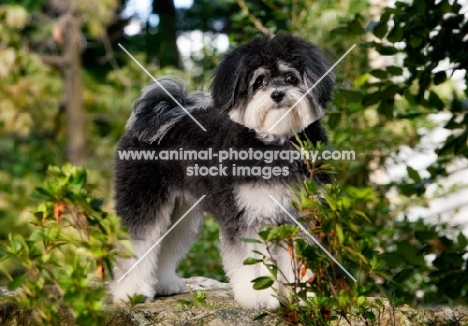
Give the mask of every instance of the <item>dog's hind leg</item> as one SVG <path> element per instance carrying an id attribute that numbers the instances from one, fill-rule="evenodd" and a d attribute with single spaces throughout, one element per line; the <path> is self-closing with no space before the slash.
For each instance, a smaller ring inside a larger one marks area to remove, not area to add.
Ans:
<path id="1" fill-rule="evenodd" d="M 171 215 L 174 209 L 175 204 L 174 199 L 157 208 L 153 213 L 149 204 L 142 214 L 158 215 L 152 218 L 142 219 L 134 218 L 139 221 L 138 228 L 136 224 L 130 225 L 130 232 L 133 249 L 135 257 L 117 260 L 117 267 L 115 271 L 115 277 L 114 281 L 111 285 L 111 290 L 114 302 L 129 302 L 129 297 L 137 294 L 144 295 L 148 301 L 153 300 L 156 293 L 156 287 L 158 280 L 157 270 L 159 266 L 158 257 L 161 250 L 161 243 L 153 248 L 152 247 L 165 233 L 169 229 L 171 222 Z"/>
<path id="2" fill-rule="evenodd" d="M 175 273 L 178 262 L 185 256 L 199 236 L 203 222 L 203 213 L 199 208 L 195 207 L 179 222 L 175 228 L 166 235 L 161 244 L 161 249 L 159 253 L 157 275 L 156 295 L 169 295 L 183 292 L 185 289 L 185 282 L 179 277 Z M 181 198 L 177 198 L 175 208 L 171 217 L 171 226 L 175 223 L 189 210 L 193 203 Z"/>

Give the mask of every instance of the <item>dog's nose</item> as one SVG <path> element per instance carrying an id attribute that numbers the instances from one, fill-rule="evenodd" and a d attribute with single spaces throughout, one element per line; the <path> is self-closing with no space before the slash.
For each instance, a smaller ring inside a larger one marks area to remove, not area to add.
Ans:
<path id="1" fill-rule="evenodd" d="M 284 91 L 280 91 L 276 90 L 271 93 L 271 98 L 276 102 L 281 102 L 285 95 L 285 93 Z"/>

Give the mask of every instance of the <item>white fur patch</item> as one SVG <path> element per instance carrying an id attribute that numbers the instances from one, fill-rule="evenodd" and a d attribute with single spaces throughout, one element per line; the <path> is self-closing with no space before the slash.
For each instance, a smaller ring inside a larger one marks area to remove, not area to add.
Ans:
<path id="1" fill-rule="evenodd" d="M 286 215 L 282 209 L 268 196 L 271 195 L 280 202 L 282 206 L 292 213 L 295 212 L 294 211 L 291 205 L 291 190 L 288 186 L 282 185 L 265 185 L 246 184 L 242 185 L 237 185 L 234 190 L 237 206 L 239 211 L 244 210 L 248 213 L 248 221 L 249 225 L 276 224 L 285 220 L 281 221 L 273 220 L 279 215 Z"/>
<path id="2" fill-rule="evenodd" d="M 279 303 L 278 296 L 287 299 L 289 294 L 288 289 L 281 283 L 292 283 L 294 280 L 294 264 L 287 250 L 280 248 L 275 248 L 272 251 L 273 257 L 269 257 L 264 244 L 250 243 L 239 241 L 233 245 L 221 237 L 222 253 L 224 268 L 230 280 L 233 290 L 235 299 L 242 307 L 250 309 L 273 309 L 279 307 Z M 254 290 L 252 280 L 262 276 L 272 276 L 263 263 L 259 263 L 252 265 L 244 265 L 243 261 L 250 257 L 258 259 L 262 257 L 252 251 L 254 250 L 263 254 L 268 258 L 272 258 L 276 260 L 279 271 L 278 276 L 280 283 L 276 282 L 269 288 L 262 290 Z M 240 237 L 242 238 L 259 239 L 257 232 L 261 230 L 257 228 L 251 228 Z"/>
<path id="3" fill-rule="evenodd" d="M 312 109 L 306 97 L 297 102 L 304 94 L 297 89 L 290 88 L 285 90 L 285 96 L 280 106 L 271 99 L 271 89 L 257 92 L 247 106 L 243 115 L 239 109 L 235 109 L 229 113 L 232 120 L 244 125 L 255 130 L 261 134 L 272 134 L 286 138 L 290 138 L 303 130 L 309 125 L 323 116 L 323 111 L 317 103 Z M 295 104 L 297 105 L 282 119 L 280 118 Z M 281 120 L 272 130 L 268 130 L 273 126 L 281 119 Z"/>
<path id="4" fill-rule="evenodd" d="M 255 290 L 251 281 L 260 276 L 269 276 L 270 274 L 264 265 L 260 263 L 252 265 L 244 265 L 243 261 L 249 257 L 259 257 L 251 251 L 256 250 L 262 252 L 266 251 L 263 245 L 248 243 L 238 240 L 233 246 L 230 241 L 227 241 L 221 237 L 222 255 L 224 268 L 232 286 L 235 300 L 243 307 L 249 309 L 274 309 L 279 307 L 279 302 L 274 291 L 271 287 L 263 290 Z M 256 230 L 251 229 L 242 236 L 244 238 L 258 238 Z"/>
<path id="5" fill-rule="evenodd" d="M 131 130 L 131 129 L 135 123 L 137 119 L 136 114 L 134 111 L 133 109 L 129 118 L 126 123 L 125 128 L 127 131 Z"/>
<path id="6" fill-rule="evenodd" d="M 117 280 L 135 264 L 137 260 L 145 254 L 166 232 L 194 203 L 180 197 L 171 201 L 173 205 L 168 205 L 161 209 L 159 216 L 155 217 L 155 223 L 149 227 L 145 235 L 140 239 L 132 239 L 133 248 L 136 257 L 128 259 L 120 259 L 117 265 L 115 282 L 110 286 L 114 302 L 129 302 L 128 295 L 141 294 L 152 300 L 155 295 L 166 295 L 179 293 L 185 291 L 185 284 L 174 272 L 179 261 L 188 251 L 200 232 L 203 219 L 203 212 L 195 208 L 154 248 L 135 267 L 119 284 Z"/>
<path id="7" fill-rule="evenodd" d="M 241 263 L 248 257 L 260 258 L 253 250 L 260 252 L 268 257 L 265 246 L 261 244 L 240 242 L 229 248 L 229 242 L 223 244 L 223 260 L 226 272 L 231 280 L 236 301 L 246 308 L 278 308 L 279 302 L 276 294 L 271 288 L 260 291 L 253 290 L 251 280 L 261 276 L 269 276 L 270 274 L 263 264 L 258 264 L 245 266 Z M 286 214 L 268 195 L 272 195 L 290 214 L 297 217 L 297 213 L 291 205 L 292 189 L 284 185 L 248 185 L 237 185 L 234 191 L 237 205 L 239 210 L 243 210 L 247 213 L 248 231 L 240 237 L 258 239 L 258 233 L 264 224 L 274 224 L 283 223 L 289 219 Z M 292 283 L 295 279 L 295 272 L 299 267 L 286 250 L 282 248 L 274 248 L 271 253 L 276 261 L 279 270 L 278 277 L 280 282 L 273 285 L 280 297 L 288 298 L 288 288 L 281 283 Z"/>

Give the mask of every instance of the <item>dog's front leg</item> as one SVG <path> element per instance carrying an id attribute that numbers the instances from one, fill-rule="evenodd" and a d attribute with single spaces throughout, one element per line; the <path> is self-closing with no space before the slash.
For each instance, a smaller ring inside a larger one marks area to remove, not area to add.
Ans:
<path id="1" fill-rule="evenodd" d="M 258 255 L 253 252 L 255 250 L 266 254 L 266 249 L 264 245 L 255 243 L 245 242 L 239 238 L 250 238 L 258 239 L 257 233 L 250 230 L 239 237 L 234 239 L 221 232 L 221 241 L 223 261 L 224 268 L 232 286 L 235 300 L 243 307 L 249 309 L 273 309 L 279 307 L 279 302 L 275 292 L 271 287 L 263 290 L 254 290 L 252 280 L 262 276 L 268 276 L 271 274 L 261 262 L 253 265 L 243 265 L 244 260 L 250 257 L 257 258 Z"/>

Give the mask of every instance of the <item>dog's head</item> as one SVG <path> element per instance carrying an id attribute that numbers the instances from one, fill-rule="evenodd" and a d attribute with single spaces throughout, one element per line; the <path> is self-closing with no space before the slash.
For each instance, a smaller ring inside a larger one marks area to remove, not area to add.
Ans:
<path id="1" fill-rule="evenodd" d="M 255 130 L 262 135 L 271 135 L 288 138 L 300 132 L 313 122 L 321 118 L 326 104 L 332 97 L 332 91 L 335 79 L 333 72 L 329 73 L 324 77 L 330 65 L 322 51 L 315 46 L 301 39 L 285 34 L 279 34 L 273 38 L 260 38 L 239 47 L 230 52 L 221 62 L 215 73 L 212 88 L 212 94 L 215 106 L 229 114 L 232 120 Z"/>

